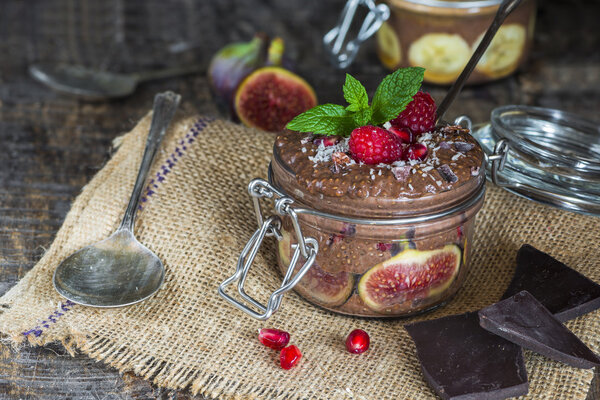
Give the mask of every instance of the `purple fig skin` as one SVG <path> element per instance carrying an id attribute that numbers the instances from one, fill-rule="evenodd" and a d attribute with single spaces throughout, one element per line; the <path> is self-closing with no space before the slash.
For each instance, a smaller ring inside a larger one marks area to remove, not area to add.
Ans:
<path id="1" fill-rule="evenodd" d="M 232 118 L 236 118 L 233 101 L 236 89 L 245 77 L 257 69 L 266 65 L 280 65 L 282 61 L 282 55 L 284 48 L 283 41 L 279 38 L 275 38 L 272 42 L 266 34 L 258 33 L 250 42 L 239 42 L 228 44 L 216 53 L 211 60 L 208 71 L 208 76 L 211 89 L 220 108 L 225 109 L 229 112 Z"/>
<path id="2" fill-rule="evenodd" d="M 209 66 L 208 73 L 209 83 L 217 101 L 223 106 L 227 108 L 232 115 L 234 114 L 233 107 L 233 97 L 236 89 L 241 81 L 252 72 L 264 64 L 266 60 L 268 37 L 264 35 L 257 34 L 251 41 L 232 43 L 224 47 L 214 55 Z"/>

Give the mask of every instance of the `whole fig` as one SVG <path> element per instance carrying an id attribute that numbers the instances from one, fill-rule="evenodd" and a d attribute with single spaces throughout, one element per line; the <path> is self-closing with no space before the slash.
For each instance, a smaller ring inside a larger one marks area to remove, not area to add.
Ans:
<path id="1" fill-rule="evenodd" d="M 263 33 L 258 33 L 250 42 L 239 42 L 228 44 L 216 53 L 211 60 L 208 71 L 209 82 L 214 95 L 219 106 L 231 113 L 232 118 L 236 116 L 233 107 L 233 100 L 235 91 L 244 78 L 260 67 L 267 65 L 280 65 L 284 48 L 281 38 L 276 38 L 271 42 L 268 36 Z"/>

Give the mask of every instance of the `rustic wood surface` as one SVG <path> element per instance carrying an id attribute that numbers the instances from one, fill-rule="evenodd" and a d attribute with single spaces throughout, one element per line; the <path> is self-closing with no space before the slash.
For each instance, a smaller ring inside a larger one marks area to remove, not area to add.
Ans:
<path id="1" fill-rule="evenodd" d="M 344 1 L 293 0 L 221 0 L 216 2 L 114 0 L 102 2 L 66 0 L 37 1 L 1 0 L 0 10 L 0 296 L 12 287 L 37 261 L 51 243 L 73 200 L 87 181 L 103 166 L 110 154 L 112 139 L 130 129 L 150 107 L 155 92 L 170 89 L 183 94 L 185 112 L 218 115 L 202 74 L 142 84 L 133 96 L 121 100 L 88 103 L 54 93 L 32 80 L 26 70 L 30 63 L 42 60 L 61 60 L 120 71 L 131 71 L 199 61 L 205 67 L 212 53 L 228 42 L 248 39 L 257 29 L 284 37 L 298 72 L 313 84 L 321 102 L 340 102 L 343 75 L 325 63 L 319 38 L 335 23 Z M 597 120 L 600 107 L 600 33 L 597 20 L 600 10 L 599 0 L 547 0 L 540 3 L 534 52 L 524 72 L 496 83 L 465 89 L 448 115 L 468 114 L 477 122 L 485 121 L 494 107 L 504 104 L 530 104 L 563 109 Z M 115 370 L 81 355 L 72 358 L 57 344 L 40 348 L 23 347 L 16 350 L 0 344 L 0 399 L 188 399 L 190 394 L 160 389 L 130 374 L 121 375 Z M 385 73 L 376 58 L 371 41 L 361 49 L 358 60 L 349 71 L 372 89 Z M 588 399 L 600 399 L 600 387 L 596 378 Z M 427 88 L 440 101 L 445 88 Z"/>

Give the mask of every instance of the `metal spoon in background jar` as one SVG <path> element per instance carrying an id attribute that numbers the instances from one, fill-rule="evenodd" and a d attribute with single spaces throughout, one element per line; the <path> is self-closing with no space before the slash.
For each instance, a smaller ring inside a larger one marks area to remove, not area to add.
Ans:
<path id="1" fill-rule="evenodd" d="M 91 101 L 96 101 L 127 96 L 133 93 L 140 82 L 184 75 L 201 71 L 201 65 L 195 65 L 126 74 L 90 69 L 83 66 L 66 64 L 55 64 L 43 63 L 29 65 L 29 72 L 36 80 L 57 91 Z"/>
<path id="2" fill-rule="evenodd" d="M 437 108 L 437 125 L 444 124 L 443 119 L 444 115 L 458 94 L 462 89 L 466 81 L 471 74 L 481 57 L 488 47 L 499 28 L 507 17 L 521 2 L 521 0 L 504 0 L 500 5 L 498 10 L 492 22 L 478 46 L 466 65 L 460 75 L 450 88 L 443 100 Z"/>
<path id="3" fill-rule="evenodd" d="M 61 295 L 78 304 L 99 307 L 116 307 L 134 304 L 151 296 L 159 289 L 164 280 L 164 267 L 160 259 L 147 248 L 137 241 L 133 234 L 134 220 L 147 175 L 164 135 L 180 101 L 180 95 L 170 92 L 157 94 L 154 101 L 153 116 L 144 153 L 134 188 L 122 221 L 116 232 L 106 239 L 86 247 L 69 256 L 56 269 L 53 278 L 54 287 Z"/>

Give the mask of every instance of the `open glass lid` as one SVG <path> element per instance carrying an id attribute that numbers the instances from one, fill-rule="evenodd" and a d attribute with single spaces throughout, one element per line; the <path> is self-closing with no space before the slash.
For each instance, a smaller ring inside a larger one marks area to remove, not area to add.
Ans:
<path id="1" fill-rule="evenodd" d="M 488 176 L 493 182 L 509 191 L 524 197 L 571 211 L 600 216 L 600 125 L 566 112 L 550 109 L 517 105 L 510 105 L 493 109 L 490 123 L 474 127 L 473 134 L 480 142 L 488 157 Z"/>

